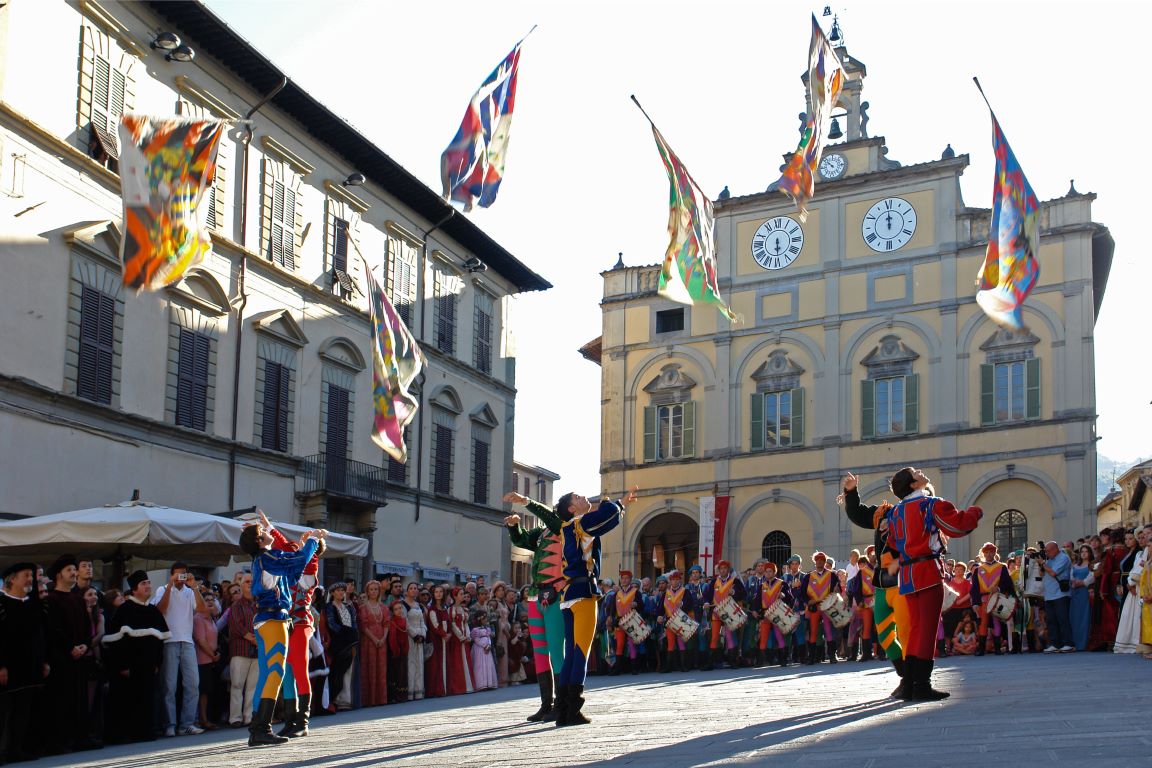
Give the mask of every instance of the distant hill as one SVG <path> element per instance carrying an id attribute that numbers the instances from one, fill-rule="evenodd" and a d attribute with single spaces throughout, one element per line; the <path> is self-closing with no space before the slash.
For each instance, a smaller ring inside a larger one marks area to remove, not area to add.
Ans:
<path id="1" fill-rule="evenodd" d="M 1146 460 L 1146 458 L 1138 458 L 1121 461 L 1117 461 L 1098 453 L 1097 480 L 1097 501 L 1103 500 L 1112 487 L 1114 475 L 1118 479 L 1122 474 L 1136 464 Z"/>

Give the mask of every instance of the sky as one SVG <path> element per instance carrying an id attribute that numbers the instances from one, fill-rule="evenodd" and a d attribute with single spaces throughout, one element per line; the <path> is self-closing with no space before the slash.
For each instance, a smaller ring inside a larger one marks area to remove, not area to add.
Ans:
<path id="1" fill-rule="evenodd" d="M 207 0 L 207 5 L 282 70 L 437 192 L 440 158 L 476 88 L 519 39 L 535 26 L 522 51 L 516 107 L 503 183 L 494 206 L 468 213 L 473 222 L 556 287 L 546 292 L 520 295 L 513 306 L 517 347 L 516 458 L 561 474 L 558 490 L 599 491 L 600 368 L 578 356 L 577 348 L 601 334 L 602 271 L 611 268 L 621 252 L 626 265 L 658 264 L 667 245 L 667 179 L 646 121 L 628 97 L 634 93 L 701 186 L 714 197 L 727 185 L 734 196 L 761 192 L 777 178 L 782 156 L 795 148 L 812 12 L 829 28 L 820 3 L 721 0 L 504 1 Z M 938 159 L 947 144 L 972 160 L 960 181 L 967 206 L 990 207 L 994 164 L 989 114 L 971 78 L 978 76 L 1022 167 L 1041 201 L 1065 195 L 1073 178 L 1078 191 L 1096 193 L 1092 219 L 1109 227 L 1117 244 L 1105 301 L 1096 325 L 1098 450 L 1114 460 L 1148 457 L 1152 367 L 1143 339 L 1152 266 L 1139 245 L 1149 174 L 1141 91 L 1146 68 L 1135 37 L 1122 34 L 1152 26 L 1152 4 L 1095 2 L 867 2 L 834 4 L 849 52 L 868 67 L 862 97 L 869 102 L 869 134 L 886 138 L 888 157 L 908 165 Z"/>

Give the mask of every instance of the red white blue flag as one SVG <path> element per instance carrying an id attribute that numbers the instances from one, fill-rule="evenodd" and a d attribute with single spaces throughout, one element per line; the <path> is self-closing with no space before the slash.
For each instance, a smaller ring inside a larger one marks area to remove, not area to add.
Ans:
<path id="1" fill-rule="evenodd" d="M 502 180 L 509 141 L 511 120 L 514 109 L 522 38 L 491 73 L 472 97 L 457 133 L 440 158 L 444 200 L 462 203 L 464 211 L 470 211 L 475 203 L 487 208 L 494 202 Z"/>

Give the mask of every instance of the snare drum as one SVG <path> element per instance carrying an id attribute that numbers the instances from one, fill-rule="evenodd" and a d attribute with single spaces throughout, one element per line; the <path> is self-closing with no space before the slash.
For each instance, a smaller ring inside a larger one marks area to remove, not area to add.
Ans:
<path id="1" fill-rule="evenodd" d="M 819 605 L 820 611 L 825 614 L 835 628 L 839 629 L 845 627 L 851 622 L 852 614 L 845 601 L 843 595 L 837 593 L 830 595 L 822 600 Z"/>
<path id="2" fill-rule="evenodd" d="M 1011 620 L 1016 609 L 1017 601 L 1015 597 L 1001 593 L 994 593 L 987 601 L 986 609 L 989 615 L 994 616 L 1000 620 L 1007 621 Z"/>
<path id="3" fill-rule="evenodd" d="M 800 622 L 800 617 L 781 599 L 776 599 L 765 612 L 768 619 L 785 635 L 791 634 L 798 626 Z"/>
<path id="4" fill-rule="evenodd" d="M 665 626 L 676 634 L 686 642 L 692 639 L 699 627 L 699 623 L 690 617 L 683 610 L 679 610 L 676 614 L 667 619 Z"/>
<path id="5" fill-rule="evenodd" d="M 747 615 L 732 597 L 728 597 L 716 605 L 714 609 L 717 616 L 728 630 L 734 631 L 742 627 L 747 622 Z"/>
<path id="6" fill-rule="evenodd" d="M 636 644 L 645 642 L 651 634 L 651 628 L 637 610 L 632 610 L 619 619 L 618 624 L 632 640 Z"/>
<path id="7" fill-rule="evenodd" d="M 943 583 L 944 594 L 941 612 L 944 613 L 951 609 L 955 602 L 959 597 L 959 593 L 953 588 L 946 583 Z"/>

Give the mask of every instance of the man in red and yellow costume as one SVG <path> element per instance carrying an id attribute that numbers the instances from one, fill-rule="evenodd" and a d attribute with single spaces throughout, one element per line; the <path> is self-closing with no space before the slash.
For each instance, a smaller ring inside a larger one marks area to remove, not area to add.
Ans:
<path id="1" fill-rule="evenodd" d="M 768 617 L 768 612 L 778 600 L 792 608 L 791 593 L 786 587 L 785 582 L 776 576 L 777 566 L 770 561 L 765 563 L 760 585 L 758 605 L 762 616 L 759 627 L 759 652 L 767 659 L 769 651 L 772 651 L 772 661 L 780 666 L 786 666 L 788 651 L 784 634 Z M 757 597 L 753 596 L 753 602 Z"/>
<path id="2" fill-rule="evenodd" d="M 657 609 L 657 622 L 664 630 L 667 654 L 667 662 L 662 672 L 666 673 L 674 671 L 686 671 L 683 659 L 688 642 L 695 642 L 694 636 L 690 641 L 686 641 L 678 634 L 667 626 L 667 621 L 682 611 L 691 619 L 696 607 L 695 600 L 691 592 L 683 586 L 682 574 L 676 569 L 667 574 L 668 587 Z"/>
<path id="3" fill-rule="evenodd" d="M 1002 644 L 1005 636 L 1011 629 L 1000 620 L 989 614 L 987 607 L 992 595 L 999 593 L 1015 596 L 1015 589 L 1012 576 L 1005 564 L 1000 562 L 995 544 L 988 542 L 981 549 L 981 560 L 971 574 L 971 601 L 979 616 L 979 621 L 976 656 L 984 656 L 989 629 L 993 631 L 995 654 L 1003 655 Z"/>
<path id="4" fill-rule="evenodd" d="M 734 631 L 727 629 L 723 624 L 715 607 L 730 597 L 737 605 L 742 605 L 746 598 L 745 586 L 732 572 L 731 563 L 727 560 L 720 560 L 716 566 L 716 574 L 705 589 L 704 600 L 704 609 L 712 607 L 710 647 L 712 660 L 706 669 L 719 666 L 722 652 L 719 646 L 720 634 L 723 629 L 729 667 L 739 667 L 739 644 Z"/>
<path id="5" fill-rule="evenodd" d="M 816 636 L 823 627 L 823 644 L 829 663 L 836 663 L 836 638 L 830 618 L 820 610 L 821 602 L 832 595 L 840 592 L 841 587 L 838 575 L 827 567 L 827 556 L 822 552 L 818 551 L 811 555 L 815 568 L 804 576 L 803 593 L 808 613 L 808 649 L 807 664 L 812 665 L 817 663 L 817 653 L 819 646 Z"/>
<path id="6" fill-rule="evenodd" d="M 636 661 L 639 649 L 620 623 L 631 613 L 636 611 L 643 617 L 644 600 L 641 591 L 633 581 L 633 573 L 628 570 L 621 570 L 619 574 L 620 578 L 620 587 L 605 600 L 605 613 L 607 622 L 614 632 L 616 662 L 610 675 L 614 676 L 628 670 L 633 674 L 640 674 Z"/>

